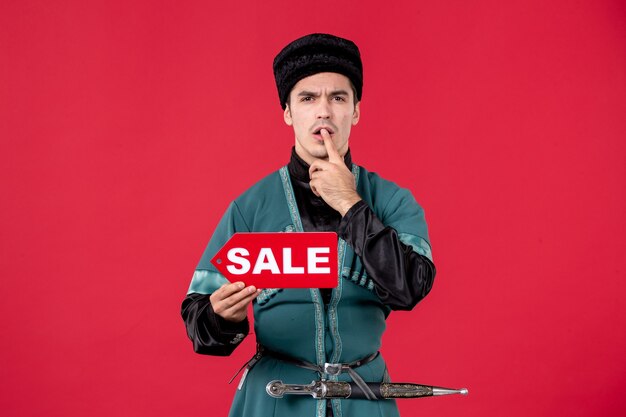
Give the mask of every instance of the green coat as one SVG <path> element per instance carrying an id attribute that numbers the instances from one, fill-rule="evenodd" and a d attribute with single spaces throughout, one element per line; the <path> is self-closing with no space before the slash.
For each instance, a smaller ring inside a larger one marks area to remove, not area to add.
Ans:
<path id="1" fill-rule="evenodd" d="M 338 240 L 338 254 L 340 278 L 326 310 L 318 289 L 264 289 L 253 304 L 255 330 L 257 342 L 272 350 L 303 360 L 321 365 L 326 362 L 345 363 L 361 359 L 377 351 L 380 347 L 386 319 L 391 310 L 381 302 L 374 289 L 374 283 L 367 275 L 360 259 L 343 239 Z M 227 281 L 209 261 L 235 232 L 286 232 L 303 231 L 287 168 L 283 167 L 260 181 L 231 203 L 215 231 L 196 270 L 188 293 L 210 294 Z M 230 416 L 260 417 L 279 416 L 313 416 L 322 417 L 326 415 L 325 401 L 306 396 L 287 396 L 276 400 L 266 393 L 265 388 L 269 381 L 279 379 L 286 383 L 307 384 L 320 378 L 317 373 L 265 356 L 252 368 L 234 399 Z M 408 191 L 358 166 L 353 164 L 358 193 L 385 225 L 393 227 L 398 233 L 401 241 L 432 260 L 428 234 L 423 211 Z M 333 400 L 334 416 L 398 416 L 396 401 Z M 355 369 L 366 382 L 388 381 L 385 360 L 379 355 L 375 360 Z M 347 373 L 327 379 L 349 381 Z"/>

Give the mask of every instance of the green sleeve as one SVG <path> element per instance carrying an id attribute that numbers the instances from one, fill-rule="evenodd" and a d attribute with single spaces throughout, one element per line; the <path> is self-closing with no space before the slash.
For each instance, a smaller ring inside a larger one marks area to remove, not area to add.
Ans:
<path id="1" fill-rule="evenodd" d="M 236 202 L 233 201 L 226 211 L 215 230 L 205 250 L 195 271 L 189 288 L 188 293 L 210 294 L 224 284 L 228 282 L 224 276 L 217 271 L 215 267 L 211 264 L 211 260 L 214 256 L 231 237 L 235 232 L 246 232 L 250 231 L 244 219 Z"/>

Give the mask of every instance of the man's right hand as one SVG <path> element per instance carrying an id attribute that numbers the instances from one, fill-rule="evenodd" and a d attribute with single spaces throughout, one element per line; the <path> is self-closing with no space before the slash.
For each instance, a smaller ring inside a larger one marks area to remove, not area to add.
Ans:
<path id="1" fill-rule="evenodd" d="M 247 308 L 249 304 L 261 291 L 253 286 L 245 287 L 243 282 L 223 284 L 220 288 L 210 295 L 210 302 L 215 313 L 226 320 L 234 322 L 242 322 L 247 316 Z"/>

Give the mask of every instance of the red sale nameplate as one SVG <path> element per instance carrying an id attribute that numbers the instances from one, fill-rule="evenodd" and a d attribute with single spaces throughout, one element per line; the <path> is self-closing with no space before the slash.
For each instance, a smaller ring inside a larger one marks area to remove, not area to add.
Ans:
<path id="1" fill-rule="evenodd" d="M 235 233 L 231 238 L 217 253 L 210 262 L 231 282 L 242 281 L 247 285 L 253 285 L 259 288 L 334 288 L 338 285 L 337 233 L 327 232 L 305 232 L 301 233 Z"/>

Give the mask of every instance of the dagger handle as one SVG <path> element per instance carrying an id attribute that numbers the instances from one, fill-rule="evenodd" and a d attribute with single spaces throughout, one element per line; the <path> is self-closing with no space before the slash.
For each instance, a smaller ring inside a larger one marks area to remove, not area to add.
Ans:
<path id="1" fill-rule="evenodd" d="M 285 384 L 279 380 L 270 381 L 266 386 L 266 392 L 271 396 L 275 398 L 282 398 L 284 394 L 301 395 L 310 395 L 316 398 L 326 398 L 326 386 L 324 385 L 324 381 L 314 381 L 307 385 L 301 384 Z"/>

